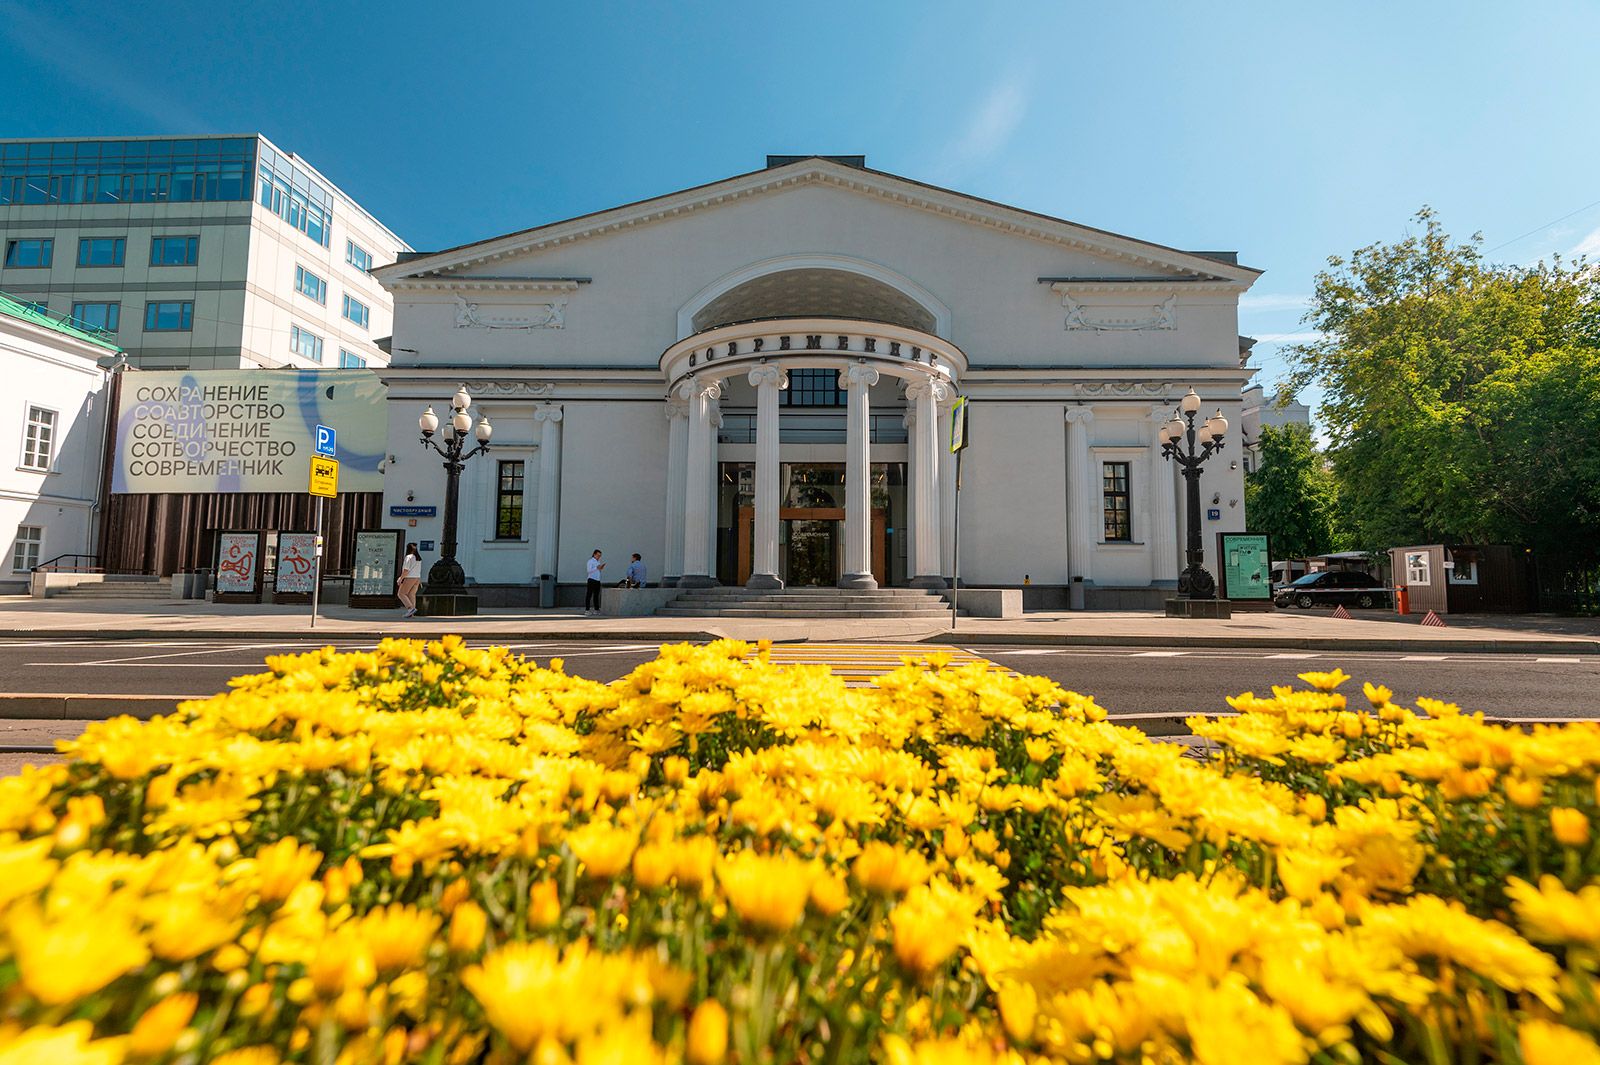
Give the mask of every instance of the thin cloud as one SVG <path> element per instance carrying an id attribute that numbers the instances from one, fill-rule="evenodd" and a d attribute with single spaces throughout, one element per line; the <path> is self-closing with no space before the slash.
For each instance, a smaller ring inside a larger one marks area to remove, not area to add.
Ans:
<path id="1" fill-rule="evenodd" d="M 1574 257 L 1581 256 L 1587 256 L 1593 258 L 1600 258 L 1600 227 L 1597 227 L 1586 235 L 1578 244 L 1574 246 L 1571 253 Z"/>
<path id="2" fill-rule="evenodd" d="M 1263 333 L 1254 338 L 1260 343 L 1278 344 L 1311 342 L 1324 339 L 1325 334 L 1317 331 L 1306 331 L 1302 332 L 1276 333 Z"/>
<path id="3" fill-rule="evenodd" d="M 1239 300 L 1239 308 L 1241 312 L 1261 312 L 1291 310 L 1304 310 L 1310 306 L 1311 297 L 1306 295 L 1278 294 L 1262 294 L 1244 293 Z"/>
<path id="4" fill-rule="evenodd" d="M 946 178 L 958 176 L 1003 149 L 1015 132 L 1026 114 L 1031 73 L 1013 71 L 992 85 L 958 136 L 945 147 L 938 169 Z"/>
<path id="5" fill-rule="evenodd" d="M 104 52 L 92 39 L 44 13 L 17 6 L 8 10 L 4 25 L 9 44 L 73 84 L 136 117 L 152 123 L 154 132 L 174 131 L 203 132 L 212 126 L 175 96 L 147 86 L 144 79 L 129 68 L 122 55 Z M 120 35 L 114 32 L 104 35 L 109 40 Z M 112 18 L 109 11 L 102 16 L 103 22 Z M 96 74 L 86 78 L 86 70 Z"/>

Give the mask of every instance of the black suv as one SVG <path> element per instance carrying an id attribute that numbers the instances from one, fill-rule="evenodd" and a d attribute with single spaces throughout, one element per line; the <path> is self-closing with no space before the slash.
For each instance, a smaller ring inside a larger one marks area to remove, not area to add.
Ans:
<path id="1" fill-rule="evenodd" d="M 1279 607 L 1295 606 L 1305 609 L 1320 605 L 1329 606 L 1344 604 L 1367 608 L 1390 605 L 1390 591 L 1375 578 L 1365 573 L 1350 571 L 1323 571 L 1305 575 L 1276 590 L 1273 601 Z"/>

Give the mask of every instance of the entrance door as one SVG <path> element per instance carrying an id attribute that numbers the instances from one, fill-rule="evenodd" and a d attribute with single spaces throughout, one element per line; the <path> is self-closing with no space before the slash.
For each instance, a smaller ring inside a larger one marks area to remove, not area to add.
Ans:
<path id="1" fill-rule="evenodd" d="M 783 519 L 779 555 L 780 575 L 787 587 L 834 586 L 839 578 L 839 537 L 843 520 L 825 519 Z"/>
<path id="2" fill-rule="evenodd" d="M 845 515 L 842 508 L 784 508 L 780 508 L 779 576 L 787 586 L 835 586 L 843 573 L 842 535 Z M 887 524 L 888 510 L 876 507 L 871 513 L 871 570 L 880 587 L 886 585 Z M 753 507 L 741 507 L 739 515 L 738 538 L 738 580 L 742 585 L 752 573 Z"/>

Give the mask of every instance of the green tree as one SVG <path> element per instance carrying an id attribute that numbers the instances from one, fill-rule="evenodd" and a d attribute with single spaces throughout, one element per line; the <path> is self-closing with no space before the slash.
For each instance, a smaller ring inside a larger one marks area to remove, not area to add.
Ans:
<path id="1" fill-rule="evenodd" d="M 1262 426 L 1259 443 L 1259 466 L 1246 476 L 1246 511 L 1251 531 L 1268 534 L 1275 559 L 1297 558 L 1330 552 L 1339 546 L 1337 493 L 1333 475 L 1314 446 L 1308 427 L 1290 424 L 1282 427 Z"/>
<path id="2" fill-rule="evenodd" d="M 1326 397 L 1318 412 L 1328 432 L 1344 518 L 1352 527 L 1354 546 L 1370 550 L 1420 542 L 1515 543 L 1533 546 L 1547 562 L 1570 572 L 1592 572 L 1600 562 L 1600 272 L 1583 260 L 1524 266 L 1487 264 L 1477 236 L 1454 243 L 1428 208 L 1416 215 L 1418 231 L 1393 244 L 1374 244 L 1328 262 L 1305 320 L 1322 338 L 1290 349 L 1290 388 L 1320 384 Z"/>

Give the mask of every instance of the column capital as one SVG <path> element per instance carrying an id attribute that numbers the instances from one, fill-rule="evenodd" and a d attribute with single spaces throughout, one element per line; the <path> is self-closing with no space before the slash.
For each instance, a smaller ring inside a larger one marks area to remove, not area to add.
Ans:
<path id="1" fill-rule="evenodd" d="M 560 423 L 563 419 L 563 409 L 560 405 L 550 404 L 542 404 L 535 407 L 534 412 L 534 419 L 539 422 Z"/>
<path id="2" fill-rule="evenodd" d="M 915 402 L 927 397 L 937 404 L 945 401 L 952 396 L 953 390 L 948 383 L 934 378 L 928 378 L 914 381 L 907 385 L 905 392 L 907 399 Z"/>
<path id="3" fill-rule="evenodd" d="M 1081 423 L 1086 426 L 1093 423 L 1095 416 L 1094 411 L 1091 407 L 1083 406 L 1069 406 L 1065 412 L 1065 418 L 1068 425 Z"/>
<path id="4" fill-rule="evenodd" d="M 685 378 L 674 387 L 674 393 L 677 398 L 687 401 L 702 397 L 715 402 L 721 395 L 721 382 L 716 380 L 702 381 L 691 375 Z"/>
<path id="5" fill-rule="evenodd" d="M 687 417 L 688 411 L 688 403 L 685 399 L 673 397 L 665 400 L 664 414 L 669 420 L 677 418 Z"/>
<path id="6" fill-rule="evenodd" d="M 780 391 L 788 388 L 788 376 L 781 366 L 770 364 L 756 366 L 749 371 L 747 378 L 749 384 L 758 388 L 766 386 L 774 386 Z"/>
<path id="7" fill-rule="evenodd" d="M 847 390 L 858 387 L 865 388 L 878 383 L 880 376 L 879 371 L 870 365 L 858 364 L 839 371 L 839 385 Z"/>
<path id="8" fill-rule="evenodd" d="M 1172 418 L 1176 409 L 1176 405 L 1172 403 L 1154 404 L 1149 411 L 1149 418 L 1159 424 L 1163 424 Z"/>

